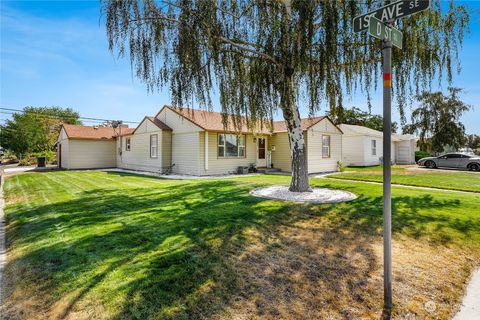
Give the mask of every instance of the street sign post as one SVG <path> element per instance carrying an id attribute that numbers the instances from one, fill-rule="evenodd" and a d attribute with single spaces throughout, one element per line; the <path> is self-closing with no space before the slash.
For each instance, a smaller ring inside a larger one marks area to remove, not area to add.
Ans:
<path id="1" fill-rule="evenodd" d="M 383 22 L 376 18 L 372 16 L 369 21 L 369 28 L 368 30 L 369 34 L 378 39 L 383 40 L 391 41 L 394 46 L 402 50 L 402 44 L 403 36 L 401 32 L 396 28 L 387 26 Z"/>
<path id="2" fill-rule="evenodd" d="M 402 50 L 402 32 L 392 27 L 395 20 L 430 8 L 430 0 L 402 0 L 390 4 L 368 13 L 355 17 L 353 21 L 353 28 L 355 32 L 359 32 L 367 30 L 374 37 L 382 40 L 383 70 L 383 226 L 384 256 L 384 319 L 391 319 L 392 303 L 392 246 L 391 241 L 392 237 L 391 196 L 391 122 L 392 68 L 391 64 L 392 58 L 392 44 Z"/>
<path id="3" fill-rule="evenodd" d="M 369 21 L 372 16 L 384 22 L 390 21 L 429 9 L 431 0 L 401 0 L 377 9 L 374 11 L 355 17 L 353 21 L 354 32 L 359 32 L 367 30 L 369 27 Z"/>

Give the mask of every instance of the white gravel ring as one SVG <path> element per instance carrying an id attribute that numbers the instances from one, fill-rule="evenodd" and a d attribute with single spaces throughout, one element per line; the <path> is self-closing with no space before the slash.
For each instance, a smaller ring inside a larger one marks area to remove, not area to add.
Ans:
<path id="1" fill-rule="evenodd" d="M 311 192 L 290 192 L 288 186 L 277 186 L 270 186 L 257 188 L 251 191 L 250 194 L 257 197 L 268 199 L 307 203 L 334 203 L 350 201 L 358 198 L 355 194 L 347 191 L 325 188 L 313 188 Z"/>

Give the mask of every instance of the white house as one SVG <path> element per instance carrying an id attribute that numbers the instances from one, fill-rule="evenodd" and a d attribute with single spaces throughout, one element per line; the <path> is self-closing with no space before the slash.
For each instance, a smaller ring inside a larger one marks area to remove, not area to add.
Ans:
<path id="1" fill-rule="evenodd" d="M 121 128 L 117 129 L 64 125 L 58 139 L 58 156 L 61 167 L 69 169 L 116 167 L 135 170 L 162 172 L 167 169 L 174 173 L 193 175 L 218 175 L 236 172 L 239 166 L 273 167 L 286 172 L 291 172 L 291 161 L 287 130 L 284 121 L 276 121 L 270 129 L 264 124 L 247 124 L 244 118 L 236 119 L 237 126 L 230 117 L 225 127 L 221 113 L 165 106 L 153 117 L 145 117 L 135 129 Z M 302 125 L 305 135 L 309 173 L 336 171 L 338 161 L 342 160 L 342 132 L 328 117 L 302 118 Z"/>
<path id="2" fill-rule="evenodd" d="M 383 154 L 383 132 L 357 125 L 340 124 L 339 127 L 343 132 L 342 140 L 343 138 L 342 151 L 344 164 L 351 166 L 368 166 L 380 164 Z M 397 164 L 411 164 L 415 162 L 416 137 L 409 135 L 402 135 L 392 134 L 392 139 L 391 148 L 392 152 L 391 157 L 393 162 Z"/>

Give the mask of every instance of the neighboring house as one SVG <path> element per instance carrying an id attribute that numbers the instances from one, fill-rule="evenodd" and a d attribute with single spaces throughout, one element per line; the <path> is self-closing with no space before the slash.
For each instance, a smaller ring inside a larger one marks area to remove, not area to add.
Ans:
<path id="1" fill-rule="evenodd" d="M 338 126 L 343 131 L 342 142 L 342 147 L 343 161 L 345 165 L 354 166 L 368 166 L 380 164 L 383 154 L 383 133 L 363 126 L 355 125 L 342 124 Z M 415 159 L 414 155 L 416 147 L 416 137 L 409 135 L 402 135 L 392 134 L 391 151 L 391 158 L 393 163 L 400 164 L 410 164 L 415 163 Z"/>
<path id="2" fill-rule="evenodd" d="M 110 132 L 103 156 L 108 157 L 110 166 L 129 169 L 157 172 L 161 172 L 168 168 L 174 173 L 193 175 L 217 175 L 237 172 L 238 166 L 274 167 L 286 172 L 291 172 L 290 149 L 286 127 L 283 121 L 273 122 L 273 129 L 267 125 L 247 123 L 244 118 L 235 119 L 237 125 L 233 125 L 233 119 L 229 118 L 225 128 L 222 113 L 164 106 L 155 117 L 145 117 L 135 130 L 120 132 Z M 308 172 L 313 173 L 337 170 L 337 162 L 342 159 L 342 131 L 327 117 L 301 119 L 307 147 Z M 61 133 L 59 139 L 59 147 L 69 138 Z M 79 168 L 65 165 L 73 159 L 66 159 L 63 168 Z M 116 149 L 112 153 L 112 140 Z M 92 158 L 91 163 L 96 163 Z M 78 156 L 70 153 L 71 156 Z"/>
<path id="3" fill-rule="evenodd" d="M 108 168 L 116 166 L 116 137 L 118 133 L 112 128 L 87 126 L 64 124 L 61 129 L 57 143 L 57 162 L 59 167 L 67 169 L 81 169 Z M 128 132 L 134 130 L 127 128 L 121 128 Z M 122 130 L 119 128 L 117 131 Z"/>

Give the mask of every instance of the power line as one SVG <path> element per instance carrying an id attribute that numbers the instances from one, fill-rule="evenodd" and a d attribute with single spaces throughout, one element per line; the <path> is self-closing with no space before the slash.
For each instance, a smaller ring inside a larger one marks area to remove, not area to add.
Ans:
<path id="1" fill-rule="evenodd" d="M 10 113 L 4 112 L 0 112 L 2 113 L 9 114 L 13 114 L 17 112 L 24 113 L 35 114 L 41 116 L 59 119 L 65 119 L 60 117 L 52 115 L 44 114 L 39 112 L 31 111 L 26 111 L 18 109 L 0 107 L 0 110 L 10 111 Z M 102 122 L 111 121 L 115 121 L 117 120 L 105 119 L 97 118 L 85 117 L 81 117 L 81 115 L 78 119 L 87 121 L 90 120 L 91 122 L 96 121 Z M 130 121 L 122 121 L 122 123 L 138 124 L 140 122 Z"/>

